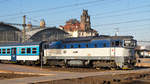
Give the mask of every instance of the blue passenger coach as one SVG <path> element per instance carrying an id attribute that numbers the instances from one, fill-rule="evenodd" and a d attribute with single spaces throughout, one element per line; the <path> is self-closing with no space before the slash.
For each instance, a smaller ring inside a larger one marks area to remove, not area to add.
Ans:
<path id="1" fill-rule="evenodd" d="M 32 63 L 30 62 L 36 62 L 40 59 L 41 51 L 41 43 L 43 42 L 31 42 L 27 43 L 16 43 L 10 44 L 0 45 L 0 60 L 7 61 L 12 61 L 21 62 L 25 62 L 30 63 L 28 62 Z"/>

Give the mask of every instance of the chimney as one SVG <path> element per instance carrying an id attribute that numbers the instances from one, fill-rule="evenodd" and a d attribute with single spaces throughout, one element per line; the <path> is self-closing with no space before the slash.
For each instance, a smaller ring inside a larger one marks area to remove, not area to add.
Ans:
<path id="1" fill-rule="evenodd" d="M 32 30 L 32 26 L 31 22 L 28 22 L 27 27 L 27 28 L 30 32 L 31 28 Z"/>

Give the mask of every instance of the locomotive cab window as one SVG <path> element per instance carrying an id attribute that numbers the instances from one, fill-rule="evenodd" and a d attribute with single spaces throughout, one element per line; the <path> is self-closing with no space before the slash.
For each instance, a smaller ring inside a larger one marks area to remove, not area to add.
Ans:
<path id="1" fill-rule="evenodd" d="M 10 54 L 10 49 L 7 49 L 7 54 Z"/>
<path id="2" fill-rule="evenodd" d="M 124 43 L 124 47 L 133 48 L 136 46 L 136 41 L 134 40 L 125 40 Z"/>
<path id="3" fill-rule="evenodd" d="M 36 48 L 32 48 L 32 52 L 34 55 L 37 51 L 37 49 Z"/>
<path id="4" fill-rule="evenodd" d="M 21 51 L 22 54 L 25 54 L 25 48 L 22 48 Z"/>
<path id="5" fill-rule="evenodd" d="M 120 43 L 119 41 L 115 41 L 115 46 L 118 47 L 119 47 Z"/>
<path id="6" fill-rule="evenodd" d="M 121 42 L 119 41 L 114 41 L 111 43 L 112 47 L 120 47 L 121 46 Z"/>
<path id="7" fill-rule="evenodd" d="M 0 50 L 0 55 L 1 53 L 1 48 Z"/>
<path id="8" fill-rule="evenodd" d="M 27 48 L 27 53 L 30 54 L 31 52 L 31 48 Z"/>
<path id="9" fill-rule="evenodd" d="M 75 46 L 71 45 L 71 49 L 72 48 Z"/>

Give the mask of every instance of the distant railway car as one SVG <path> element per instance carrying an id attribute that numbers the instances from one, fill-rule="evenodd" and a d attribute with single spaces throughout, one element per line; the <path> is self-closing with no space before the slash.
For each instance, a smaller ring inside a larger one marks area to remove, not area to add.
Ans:
<path id="1" fill-rule="evenodd" d="M 130 68 L 134 65 L 135 61 L 135 56 L 134 49 L 136 46 L 136 40 L 134 40 L 132 36 L 99 36 L 97 37 L 84 37 L 74 38 L 70 38 L 63 40 L 50 43 L 48 49 L 44 49 L 44 62 L 52 66 L 91 66 L 97 68 L 103 67 L 116 68 Z"/>
<path id="2" fill-rule="evenodd" d="M 25 63 L 29 65 L 32 64 L 36 64 L 34 63 L 39 61 L 42 50 L 42 42 L 31 42 L 29 43 L 18 43 L 10 44 L 0 45 L 0 61 L 14 61 L 18 63 Z"/>
<path id="3" fill-rule="evenodd" d="M 137 54 L 136 61 L 137 59 L 136 66 L 139 67 L 150 67 L 150 50 L 143 49 L 143 50 L 140 49 L 135 51 L 137 52 L 136 56 Z"/>

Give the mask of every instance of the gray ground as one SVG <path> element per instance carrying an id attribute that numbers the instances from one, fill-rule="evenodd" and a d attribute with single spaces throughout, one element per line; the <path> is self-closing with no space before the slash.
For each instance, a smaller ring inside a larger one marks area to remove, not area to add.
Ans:
<path id="1" fill-rule="evenodd" d="M 1 72 L 6 71 L 11 72 L 9 71 L 13 72 L 22 73 L 27 73 L 40 75 L 44 75 L 45 76 L 36 77 L 32 77 L 18 78 L 12 79 L 0 80 L 0 84 L 21 84 L 34 83 L 38 82 L 51 81 L 63 79 L 68 79 L 79 78 L 93 76 L 111 75 L 123 74 L 136 73 L 140 73 L 149 72 L 150 70 L 149 68 L 145 69 L 135 70 L 129 70 L 121 71 L 123 70 L 107 71 L 91 72 L 76 72 L 60 71 L 52 71 L 48 69 L 40 69 L 39 67 L 23 66 L 19 65 L 7 64 L 0 64 L 0 70 Z"/>

